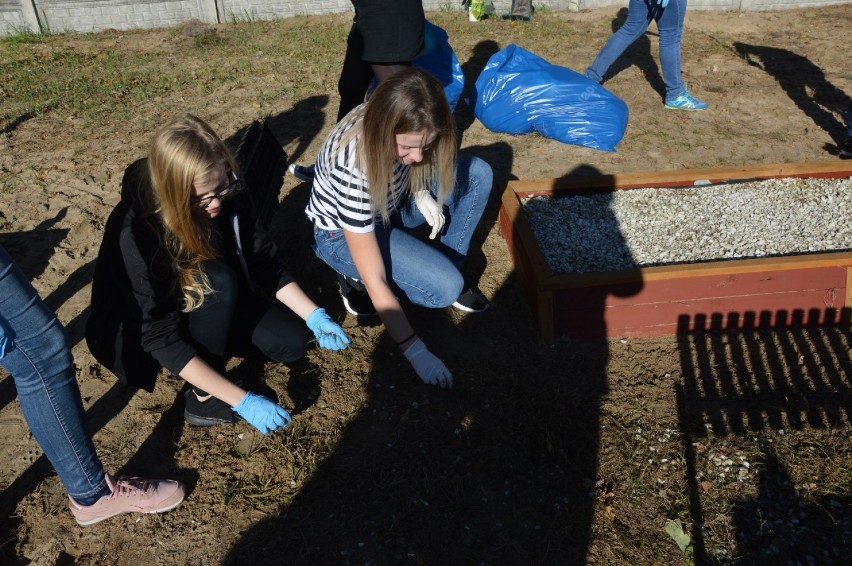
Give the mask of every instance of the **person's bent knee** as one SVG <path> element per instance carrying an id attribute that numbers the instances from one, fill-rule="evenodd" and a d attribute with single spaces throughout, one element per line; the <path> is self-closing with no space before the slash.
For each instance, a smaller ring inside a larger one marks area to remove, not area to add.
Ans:
<path id="1" fill-rule="evenodd" d="M 274 362 L 283 363 L 292 363 L 304 357 L 307 352 L 308 338 L 302 341 L 285 344 L 281 344 L 276 347 L 265 349 L 264 355 Z"/>
<path id="2" fill-rule="evenodd" d="M 460 276 L 456 284 L 449 287 L 445 295 L 441 299 L 441 308 L 449 307 L 455 302 L 464 290 L 464 279 Z"/>
<path id="3" fill-rule="evenodd" d="M 471 163 L 471 178 L 476 180 L 480 185 L 479 190 L 485 195 L 490 194 L 493 186 L 493 169 L 486 161 L 478 157 L 474 156 Z"/>
<path id="4" fill-rule="evenodd" d="M 451 306 L 458 298 L 463 291 L 465 282 L 463 276 L 457 270 L 453 269 L 452 271 L 442 271 L 430 281 L 425 283 L 419 294 L 415 296 L 410 296 L 413 303 L 429 308 L 443 308 Z"/>
<path id="5" fill-rule="evenodd" d="M 258 346 L 265 356 L 273 361 L 281 363 L 289 363 L 294 362 L 302 358 L 306 355 L 309 342 L 313 337 L 306 327 L 303 331 L 298 331 L 292 330 L 288 332 L 283 332 L 279 335 L 275 336 L 267 336 L 266 344 L 258 344 Z"/>

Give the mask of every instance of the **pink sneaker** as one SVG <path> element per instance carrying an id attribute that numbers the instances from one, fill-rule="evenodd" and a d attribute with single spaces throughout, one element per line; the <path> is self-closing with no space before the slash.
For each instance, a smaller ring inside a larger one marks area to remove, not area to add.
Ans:
<path id="1" fill-rule="evenodd" d="M 71 511 L 80 526 L 88 526 L 117 515 L 125 513 L 144 513 L 148 514 L 168 511 L 178 506 L 183 500 L 185 496 L 185 489 L 182 483 L 172 480 L 147 479 L 123 476 L 113 477 L 107 474 L 106 481 L 112 492 L 89 506 L 82 506 L 69 497 Z"/>

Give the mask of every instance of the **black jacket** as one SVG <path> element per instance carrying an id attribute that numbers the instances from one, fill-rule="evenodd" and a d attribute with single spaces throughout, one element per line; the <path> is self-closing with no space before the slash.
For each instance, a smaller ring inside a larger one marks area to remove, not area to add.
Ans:
<path id="1" fill-rule="evenodd" d="M 93 277 L 91 310 L 86 329 L 86 339 L 90 350 L 97 360 L 124 381 L 152 392 L 158 372 L 164 367 L 176 376 L 198 351 L 188 332 L 187 318 L 182 311 L 182 297 L 176 285 L 177 278 L 168 254 L 162 245 L 162 226 L 157 216 L 150 213 L 151 189 L 146 159 L 140 159 L 127 168 L 123 177 L 121 199 L 108 218 Z M 223 259 L 238 273 L 242 273 L 254 290 L 271 296 L 294 279 L 277 257 L 276 247 L 262 228 L 246 191 L 223 203 L 220 215 L 223 239 Z M 239 228 L 231 228 L 235 217 Z M 245 262 L 240 260 L 240 249 Z"/>

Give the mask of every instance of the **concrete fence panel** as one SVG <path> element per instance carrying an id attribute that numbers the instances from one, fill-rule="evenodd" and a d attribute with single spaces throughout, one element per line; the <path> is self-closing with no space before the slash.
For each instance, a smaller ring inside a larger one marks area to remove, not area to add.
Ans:
<path id="1" fill-rule="evenodd" d="M 192 20 L 214 23 L 247 20 L 267 20 L 302 15 L 314 15 L 332 13 L 354 13 L 350 0 L 0 0 L 0 36 L 23 31 L 50 33 L 71 31 L 90 32 L 106 29 L 122 29 L 168 27 Z M 758 11 L 824 6 L 852 3 L 852 0 L 691 0 L 689 5 L 691 10 Z M 534 2 L 534 8 L 563 11 L 575 11 L 628 4 L 626 0 L 543 0 Z M 423 0 L 425 11 L 454 10 L 462 12 L 461 0 Z M 509 13 L 512 0 L 493 0 L 495 11 L 499 14 Z"/>

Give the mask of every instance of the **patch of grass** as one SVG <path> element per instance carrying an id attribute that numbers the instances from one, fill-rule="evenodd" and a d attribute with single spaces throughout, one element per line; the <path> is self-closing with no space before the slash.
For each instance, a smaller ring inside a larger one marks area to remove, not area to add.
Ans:
<path id="1" fill-rule="evenodd" d="M 251 474 L 242 474 L 229 479 L 219 486 L 219 491 L 226 504 L 242 503 L 248 507 L 266 512 L 272 509 L 287 498 L 287 490 L 276 474 L 271 473 L 260 476 L 255 476 Z"/>
<path id="2" fill-rule="evenodd" d="M 253 10 L 244 9 L 238 13 L 233 11 L 229 12 L 227 19 L 230 23 L 235 24 L 245 22 L 256 22 L 257 18 Z"/>
<path id="3" fill-rule="evenodd" d="M 26 28 L 21 27 L 10 34 L 0 37 L 0 43 L 7 43 L 11 45 L 30 44 L 43 43 L 50 33 L 42 32 L 34 32 Z"/>
<path id="4" fill-rule="evenodd" d="M 99 123 L 106 115 L 129 118 L 139 113 L 139 108 L 156 100 L 185 100 L 208 95 L 227 84 L 230 92 L 244 92 L 262 106 L 282 98 L 296 100 L 333 88 L 332 78 L 339 70 L 339 50 L 345 45 L 346 23 L 341 17 L 319 26 L 307 26 L 302 18 L 290 18 L 296 21 L 254 23 L 243 19 L 215 31 L 188 38 L 173 33 L 163 40 L 159 50 L 125 49 L 115 38 L 144 32 L 120 32 L 116 34 L 45 34 L 19 33 L 0 40 L 0 73 L 5 79 L 2 89 L 4 103 L 0 112 L 0 128 L 7 127 L 19 116 L 27 114 L 40 115 L 59 108 L 80 117 L 87 123 Z M 288 76 L 301 76 L 305 80 L 276 82 L 273 89 L 258 89 L 255 79 L 286 68 Z M 325 62 L 326 68 L 318 68 L 313 61 Z M 219 66 L 210 61 L 224 61 Z"/>
<path id="5" fill-rule="evenodd" d="M 0 194 L 10 194 L 17 190 L 21 184 L 21 180 L 18 175 L 11 173 L 2 173 L 0 176 Z"/>

